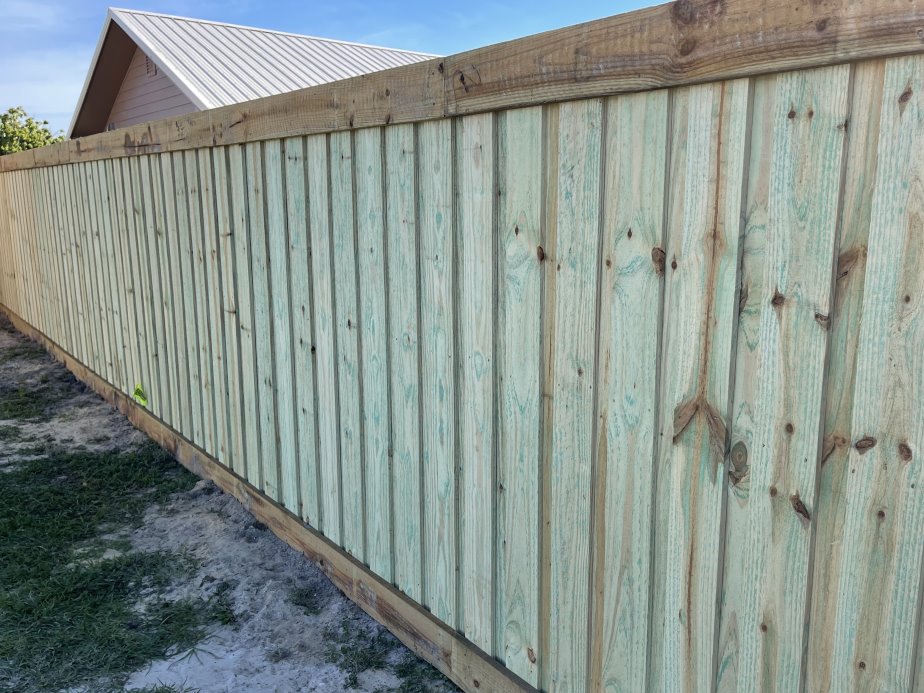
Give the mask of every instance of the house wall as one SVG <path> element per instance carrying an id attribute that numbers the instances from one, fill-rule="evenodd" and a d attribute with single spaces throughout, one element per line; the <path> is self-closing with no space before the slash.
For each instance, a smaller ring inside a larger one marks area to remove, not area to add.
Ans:
<path id="1" fill-rule="evenodd" d="M 149 61 L 143 51 L 139 47 L 134 55 L 107 121 L 107 129 L 120 128 L 161 118 L 182 115 L 198 109 L 188 98 L 164 73 L 157 68 L 153 60 Z"/>

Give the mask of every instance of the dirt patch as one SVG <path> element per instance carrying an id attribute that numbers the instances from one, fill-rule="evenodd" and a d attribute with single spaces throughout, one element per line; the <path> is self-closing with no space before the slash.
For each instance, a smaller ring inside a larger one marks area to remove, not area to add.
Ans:
<path id="1" fill-rule="evenodd" d="M 0 545 L 12 548 L 43 544 L 43 513 L 58 520 L 47 529 L 54 551 L 36 553 L 34 568 L 4 575 L 0 606 L 21 619 L 0 618 L 0 690 L 267 691 L 453 691 L 457 689 L 341 594 L 317 567 L 275 537 L 234 499 L 206 481 L 196 481 L 129 424 L 122 415 L 73 378 L 62 366 L 17 332 L 0 315 L 0 496 L 16 499 L 28 488 L 31 502 L 0 515 Z M 57 634 L 64 614 L 82 634 L 80 639 L 49 654 L 49 638 L 38 638 L 31 650 L 24 645 L 23 632 L 45 628 Z M 65 597 L 54 613 L 46 613 L 16 591 L 60 593 L 62 586 L 76 589 L 70 602 Z M 89 602 L 71 582 L 82 581 L 91 586 L 98 582 L 110 601 Z M 121 642 L 135 643 L 124 658 L 117 651 Z M 66 650 L 80 647 L 82 654 L 68 659 Z M 37 489 L 44 500 L 31 501 Z"/>

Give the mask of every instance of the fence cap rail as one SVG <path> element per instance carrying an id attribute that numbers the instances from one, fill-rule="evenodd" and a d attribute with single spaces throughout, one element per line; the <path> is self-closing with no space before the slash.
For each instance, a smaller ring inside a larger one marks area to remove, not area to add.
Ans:
<path id="1" fill-rule="evenodd" d="M 924 51 L 924 0 L 790 0 L 769 3 L 764 0 L 681 0 L 661 5 L 406 66 L 283 94 L 67 141 L 50 146 L 0 157 L 0 172 L 87 161 L 419 121 L 538 104 L 687 85 Z"/>

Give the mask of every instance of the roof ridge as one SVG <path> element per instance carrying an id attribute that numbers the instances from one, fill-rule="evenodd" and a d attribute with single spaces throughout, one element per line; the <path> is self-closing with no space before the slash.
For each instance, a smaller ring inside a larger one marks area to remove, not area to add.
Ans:
<path id="1" fill-rule="evenodd" d="M 109 11 L 114 14 L 136 14 L 209 25 L 220 26 L 233 29 L 241 29 L 255 32 L 285 36 L 304 39 L 309 39 L 328 43 L 374 49 L 396 53 L 410 54 L 431 57 L 441 57 L 440 55 L 405 49 L 395 48 L 363 43 L 284 31 L 211 20 L 193 18 L 177 15 L 125 8 L 110 7 Z"/>

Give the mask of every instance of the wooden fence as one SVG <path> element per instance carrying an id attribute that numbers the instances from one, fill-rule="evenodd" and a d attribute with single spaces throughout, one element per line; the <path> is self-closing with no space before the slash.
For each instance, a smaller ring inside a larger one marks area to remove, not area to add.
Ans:
<path id="1" fill-rule="evenodd" d="M 189 465 L 238 495 L 279 534 L 317 559 L 342 589 L 467 690 L 924 691 L 922 622 L 924 506 L 924 3 L 838 0 L 810 3 L 682 2 L 328 86 L 78 140 L 0 159 L 0 301 L 13 318 Z"/>

